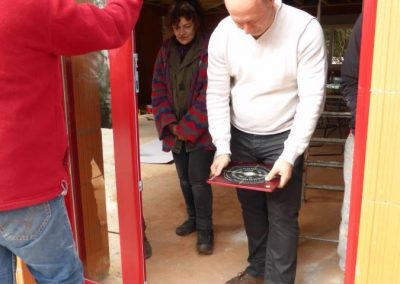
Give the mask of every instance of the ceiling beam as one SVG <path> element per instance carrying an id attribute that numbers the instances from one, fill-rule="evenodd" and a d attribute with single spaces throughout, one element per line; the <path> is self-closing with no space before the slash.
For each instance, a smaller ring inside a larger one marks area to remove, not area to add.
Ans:
<path id="1" fill-rule="evenodd" d="M 293 2 L 299 5 L 304 5 L 304 3 L 305 5 L 304 0 L 292 0 Z"/>

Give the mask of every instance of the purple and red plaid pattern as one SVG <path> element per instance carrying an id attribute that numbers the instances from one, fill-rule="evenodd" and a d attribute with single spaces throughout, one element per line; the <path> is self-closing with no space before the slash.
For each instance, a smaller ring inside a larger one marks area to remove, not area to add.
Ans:
<path id="1" fill-rule="evenodd" d="M 172 82 L 168 65 L 168 60 L 172 44 L 172 40 L 167 40 L 161 47 L 154 66 L 152 85 L 152 104 L 156 127 L 160 138 L 163 142 L 163 151 L 170 151 L 173 147 L 175 143 L 175 137 L 169 130 L 168 125 L 176 122 L 178 135 L 186 139 L 186 149 L 197 148 L 202 148 L 208 150 L 216 150 L 212 143 L 212 139 L 208 131 L 208 122 L 206 104 L 207 74 L 208 50 L 207 52 L 208 43 L 208 39 L 203 38 L 203 48 L 199 60 L 198 65 L 193 75 L 188 99 L 189 109 L 179 122 L 176 118 L 173 107 L 173 95 L 171 83 Z"/>

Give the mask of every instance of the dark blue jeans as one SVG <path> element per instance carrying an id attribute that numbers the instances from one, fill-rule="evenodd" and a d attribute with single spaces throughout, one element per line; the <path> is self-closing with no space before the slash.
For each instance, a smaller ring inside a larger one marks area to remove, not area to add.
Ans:
<path id="1" fill-rule="evenodd" d="M 243 218 L 248 241 L 249 255 L 248 259 L 249 265 L 246 270 L 250 274 L 257 277 L 264 277 L 267 284 L 292 284 L 295 280 L 297 257 L 297 245 L 299 232 L 298 219 L 298 213 L 300 209 L 303 160 L 303 155 L 296 160 L 293 170 L 293 174 L 288 184 L 282 189 L 277 189 L 271 193 L 241 189 L 237 189 L 237 195 L 241 205 Z M 242 132 L 232 127 L 231 134 L 232 161 L 253 162 L 274 163 L 283 151 L 284 143 L 288 136 L 289 131 L 273 135 L 255 135 Z"/>
<path id="2" fill-rule="evenodd" d="M 64 198 L 61 196 L 53 200 L 34 206 L 8 211 L 0 211 L 0 284 L 15 284 L 15 255 L 19 256 L 27 265 L 30 271 L 38 284 L 46 283 L 69 284 L 76 284 L 83 283 L 83 277 L 82 266 L 76 252 L 69 222 L 64 203 Z"/>
<path id="3" fill-rule="evenodd" d="M 211 186 L 205 182 L 208 177 L 209 177 L 210 169 L 214 156 L 214 151 L 197 150 L 188 152 L 185 151 L 185 147 L 183 147 L 179 154 L 173 152 L 173 156 L 186 206 L 188 217 L 196 221 L 196 226 L 197 230 L 212 230 L 212 193 Z"/>

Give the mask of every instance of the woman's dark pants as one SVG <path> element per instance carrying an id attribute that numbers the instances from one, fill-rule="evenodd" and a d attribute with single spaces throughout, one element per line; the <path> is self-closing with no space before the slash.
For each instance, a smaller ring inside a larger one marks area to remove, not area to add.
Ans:
<path id="1" fill-rule="evenodd" d="M 196 221 L 196 228 L 198 231 L 205 230 L 212 230 L 212 192 L 211 187 L 206 181 L 210 173 L 210 169 L 214 156 L 214 151 L 196 150 L 188 152 L 187 153 L 184 147 L 179 154 L 173 152 L 173 156 L 180 182 L 181 188 L 185 201 L 188 217 Z"/>

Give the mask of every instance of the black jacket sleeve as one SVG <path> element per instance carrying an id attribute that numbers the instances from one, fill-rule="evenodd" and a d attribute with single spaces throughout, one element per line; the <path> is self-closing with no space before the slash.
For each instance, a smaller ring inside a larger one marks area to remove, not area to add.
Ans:
<path id="1" fill-rule="evenodd" d="M 346 102 L 352 114 L 352 118 L 350 122 L 350 128 L 353 129 L 355 128 L 355 117 L 357 102 L 358 81 L 359 73 L 360 48 L 361 36 L 361 32 L 362 18 L 360 14 L 354 26 L 350 37 L 348 46 L 344 57 L 344 61 L 341 68 L 341 74 L 343 86 L 342 90 L 342 94 L 344 95 Z"/>

